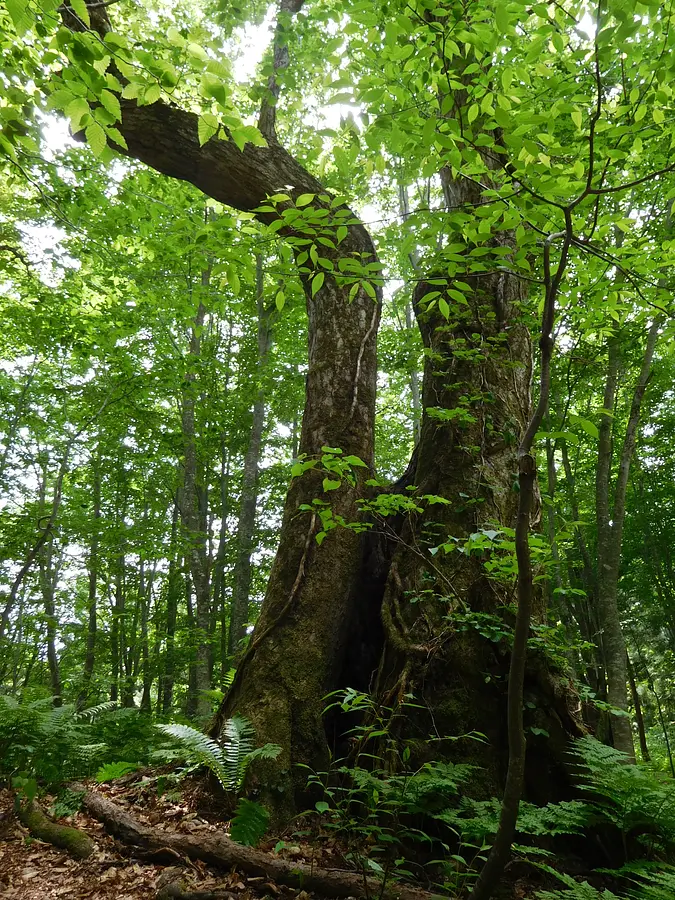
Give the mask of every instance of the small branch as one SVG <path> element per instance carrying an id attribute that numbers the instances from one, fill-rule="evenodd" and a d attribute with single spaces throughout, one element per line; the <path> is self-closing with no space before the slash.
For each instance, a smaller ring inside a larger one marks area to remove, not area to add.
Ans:
<path id="1" fill-rule="evenodd" d="M 519 505 L 515 536 L 515 545 L 518 568 L 518 604 L 509 672 L 507 702 L 509 761 L 498 827 L 490 853 L 470 896 L 471 900 L 489 900 L 502 875 L 511 850 L 524 783 L 526 742 L 523 726 L 523 690 L 534 588 L 529 543 L 530 518 L 534 502 L 536 478 L 536 463 L 532 451 L 535 434 L 540 427 L 548 406 L 550 390 L 551 364 L 554 342 L 553 330 L 557 295 L 567 265 L 573 234 L 571 210 L 565 209 L 566 231 L 549 235 L 544 246 L 544 279 L 546 287 L 539 346 L 541 351 L 539 401 L 521 441 L 518 451 L 519 477 Z M 553 242 L 563 238 L 559 262 L 554 274 L 551 273 L 550 249 Z"/>

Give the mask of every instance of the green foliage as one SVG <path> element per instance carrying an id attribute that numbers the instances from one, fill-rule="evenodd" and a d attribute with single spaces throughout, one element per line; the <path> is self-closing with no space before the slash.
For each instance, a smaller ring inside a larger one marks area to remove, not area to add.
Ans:
<path id="1" fill-rule="evenodd" d="M 101 784 L 113 781 L 125 775 L 137 771 L 139 767 L 137 764 L 121 761 L 108 763 L 101 767 L 96 773 L 95 777 L 97 782 Z"/>
<path id="2" fill-rule="evenodd" d="M 56 819 L 72 815 L 80 809 L 84 793 L 80 791 L 73 791 L 69 789 L 60 791 L 50 810 L 51 815 Z"/>
<path id="3" fill-rule="evenodd" d="M 627 763 L 624 755 L 590 737 L 584 737 L 576 742 L 573 753 L 582 782 L 581 786 L 589 797 L 594 813 L 593 820 L 615 827 L 619 833 L 626 858 L 645 855 L 649 857 L 662 858 L 675 852 L 675 782 L 647 768 Z"/>
<path id="4" fill-rule="evenodd" d="M 538 891 L 536 895 L 539 900 L 671 900 L 675 893 L 675 869 L 668 867 L 655 868 L 653 865 L 643 864 L 624 867 L 620 870 L 611 873 L 614 880 L 621 880 L 623 885 L 619 893 L 593 887 L 587 881 L 578 882 L 568 875 L 547 869 L 566 885 L 565 889 L 549 891 Z"/>
<path id="5" fill-rule="evenodd" d="M 7 777 L 17 771 L 28 773 L 39 778 L 48 784 L 56 784 L 79 775 L 89 775 L 106 754 L 108 747 L 97 739 L 90 723 L 71 706 L 54 707 L 50 699 L 21 704 L 7 696 L 0 696 L 0 775 Z M 103 712 L 99 709 L 90 710 L 90 719 Z"/>
<path id="6" fill-rule="evenodd" d="M 254 759 L 273 759 L 282 751 L 278 745 L 268 744 L 255 749 L 255 732 L 248 720 L 241 716 L 236 716 L 226 720 L 222 730 L 220 742 L 216 741 L 199 731 L 189 726 L 180 724 L 155 726 L 178 742 L 188 759 L 197 764 L 206 766 L 216 777 L 225 791 L 236 792 L 241 788 L 249 765 Z"/>
<path id="7" fill-rule="evenodd" d="M 230 824 L 230 837 L 238 843 L 249 846 L 257 846 L 267 830 L 269 822 L 269 814 L 261 804 L 244 798 L 240 798 L 235 814 Z"/>

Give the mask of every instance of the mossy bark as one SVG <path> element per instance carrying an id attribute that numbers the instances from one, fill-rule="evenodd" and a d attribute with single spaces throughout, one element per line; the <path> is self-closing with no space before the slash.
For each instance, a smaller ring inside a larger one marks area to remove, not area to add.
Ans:
<path id="1" fill-rule="evenodd" d="M 316 537 L 324 529 L 317 502 L 329 504 L 333 518 L 354 523 L 359 517 L 357 501 L 364 493 L 364 482 L 373 464 L 376 373 L 376 336 L 381 304 L 362 289 L 350 301 L 349 286 L 340 287 L 329 278 L 315 297 L 307 284 L 309 360 L 305 404 L 299 454 L 317 462 L 317 466 L 292 480 L 286 501 L 277 555 L 273 565 L 262 609 L 250 644 L 239 665 L 235 681 L 210 730 L 214 736 L 220 733 L 224 719 L 238 711 L 253 722 L 260 742 L 280 743 L 283 752 L 277 760 L 259 768 L 267 802 L 281 820 L 293 811 L 295 793 L 305 785 L 307 774 L 298 764 L 320 768 L 328 763 L 329 750 L 322 718 L 325 694 L 339 686 L 364 548 L 360 535 L 350 528 L 334 527 L 319 546 Z M 345 476 L 337 490 L 324 491 L 321 461 L 323 447 L 338 448 L 345 455 L 357 456 L 366 466 L 355 468 L 353 482 Z M 365 263 L 377 260 L 368 234 L 359 226 L 353 226 L 343 244 L 345 254 L 358 254 Z"/>
<path id="2" fill-rule="evenodd" d="M 49 819 L 36 802 L 32 801 L 25 804 L 19 810 L 19 819 L 30 831 L 32 835 L 43 841 L 65 850 L 76 859 L 84 859 L 90 856 L 95 848 L 93 840 L 84 832 L 75 828 L 58 824 Z"/>

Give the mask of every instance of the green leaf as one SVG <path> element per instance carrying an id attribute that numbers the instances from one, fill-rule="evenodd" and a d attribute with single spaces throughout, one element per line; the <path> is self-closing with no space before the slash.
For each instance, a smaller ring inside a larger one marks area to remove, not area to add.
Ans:
<path id="1" fill-rule="evenodd" d="M 70 6 L 78 18 L 88 27 L 90 26 L 90 15 L 85 0 L 70 0 Z"/>
<path id="2" fill-rule="evenodd" d="M 27 0 L 6 0 L 6 7 L 17 33 L 21 38 L 33 26 L 34 17 L 28 5 Z"/>
<path id="3" fill-rule="evenodd" d="M 335 490 L 339 488 L 341 484 L 340 480 L 333 480 L 329 478 L 325 478 L 323 481 L 323 491 L 327 492 Z"/>
<path id="4" fill-rule="evenodd" d="M 283 310 L 285 303 L 285 295 L 283 291 L 279 291 L 276 295 L 275 300 L 275 304 L 278 311 L 280 312 Z"/>
<path id="5" fill-rule="evenodd" d="M 219 127 L 219 123 L 217 117 L 210 113 L 204 113 L 198 120 L 198 139 L 201 147 L 217 134 Z"/>
<path id="6" fill-rule="evenodd" d="M 577 425 L 590 436 L 595 439 L 599 439 L 599 432 L 597 426 L 589 420 L 574 414 L 570 414 L 569 417 L 570 422 Z"/>
<path id="7" fill-rule="evenodd" d="M 105 132 L 101 125 L 96 122 L 87 126 L 85 132 L 86 138 L 95 156 L 101 156 L 107 145 L 107 140 Z"/>
<path id="8" fill-rule="evenodd" d="M 181 47 L 185 46 L 186 43 L 185 39 L 177 28 L 173 26 L 168 28 L 167 34 L 167 38 L 170 44 L 174 46 Z"/>
<path id="9" fill-rule="evenodd" d="M 315 197 L 315 194 L 306 193 L 298 196 L 295 202 L 296 207 L 300 208 L 312 203 Z"/>
<path id="10" fill-rule="evenodd" d="M 146 88 L 143 97 L 143 105 L 151 105 L 159 100 L 161 95 L 161 88 L 158 82 L 154 82 Z"/>
<path id="11" fill-rule="evenodd" d="M 100 99 L 102 106 L 110 113 L 114 116 L 116 120 L 121 121 L 122 116 L 121 113 L 121 109 L 119 99 L 112 92 L 104 89 L 101 94 Z"/>
<path id="12" fill-rule="evenodd" d="M 322 272 L 320 272 L 314 276 L 311 283 L 311 294 L 313 298 L 324 284 L 325 278 L 325 274 Z"/>

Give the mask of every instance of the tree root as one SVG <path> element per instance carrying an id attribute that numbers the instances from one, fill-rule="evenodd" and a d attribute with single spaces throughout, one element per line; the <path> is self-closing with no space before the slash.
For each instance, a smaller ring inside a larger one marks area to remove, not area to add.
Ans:
<path id="1" fill-rule="evenodd" d="M 75 828 L 58 824 L 49 819 L 35 801 L 31 801 L 19 808 L 18 816 L 20 820 L 36 838 L 63 849 L 77 859 L 84 859 L 90 856 L 94 849 L 94 841 L 84 832 Z"/>
<path id="2" fill-rule="evenodd" d="M 122 808 L 97 792 L 87 791 L 82 802 L 84 808 L 103 823 L 108 831 L 126 843 L 153 852 L 156 857 L 168 856 L 175 865 L 177 853 L 192 860 L 200 860 L 216 866 L 235 869 L 254 877 L 262 877 L 279 884 L 329 897 L 377 898 L 381 900 L 430 900 L 431 895 L 422 890 L 394 883 L 385 884 L 384 888 L 379 880 L 352 872 L 325 869 L 277 858 L 268 853 L 238 844 L 219 833 L 195 836 L 165 832 L 143 825 Z M 186 898 L 180 882 L 173 881 L 163 887 L 162 899 L 171 897 Z M 84 789 L 78 785 L 75 789 Z"/>

